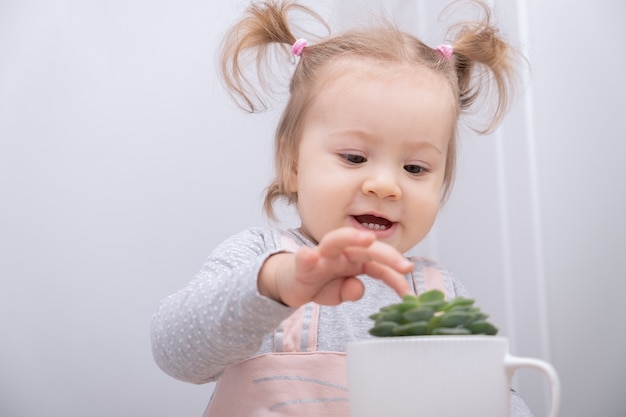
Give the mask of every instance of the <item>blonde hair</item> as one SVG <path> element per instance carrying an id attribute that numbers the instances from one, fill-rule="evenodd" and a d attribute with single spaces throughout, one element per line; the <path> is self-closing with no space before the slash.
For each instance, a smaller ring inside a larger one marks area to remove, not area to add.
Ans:
<path id="1" fill-rule="evenodd" d="M 474 104 L 479 96 L 493 84 L 497 100 L 488 124 L 477 132 L 487 133 L 496 128 L 509 106 L 517 52 L 500 35 L 492 23 L 490 8 L 478 1 L 473 1 L 484 11 L 482 20 L 457 24 L 451 28 L 453 55 L 447 58 L 415 37 L 400 30 L 388 21 L 374 27 L 353 30 L 324 38 L 304 49 L 294 70 L 289 86 L 289 98 L 276 130 L 274 155 L 275 177 L 266 190 L 264 209 L 271 219 L 275 219 L 273 206 L 277 200 L 284 199 L 291 204 L 297 204 L 297 193 L 292 186 L 303 123 L 318 86 L 320 72 L 330 63 L 342 59 L 368 60 L 388 64 L 407 64 L 420 68 L 426 68 L 446 78 L 455 99 L 456 118 Z M 289 0 L 268 0 L 249 5 L 244 16 L 226 35 L 222 49 L 221 72 L 228 90 L 240 107 L 251 112 L 263 111 L 267 106 L 263 94 L 273 91 L 271 76 L 275 61 L 281 61 L 286 65 L 294 59 L 290 52 L 291 47 L 297 39 L 289 23 L 292 12 L 301 13 L 329 28 L 320 16 L 308 8 Z M 449 141 L 442 195 L 442 202 L 448 196 L 454 178 L 456 155 L 456 127 Z"/>

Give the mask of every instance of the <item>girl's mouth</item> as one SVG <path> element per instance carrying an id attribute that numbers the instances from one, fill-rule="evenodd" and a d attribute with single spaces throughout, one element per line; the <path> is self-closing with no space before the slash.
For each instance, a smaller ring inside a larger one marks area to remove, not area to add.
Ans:
<path id="1" fill-rule="evenodd" d="M 372 215 L 359 215 L 357 216 L 353 216 L 358 223 L 365 228 L 372 230 L 386 230 L 391 227 L 393 223 L 387 219 L 380 217 Z"/>

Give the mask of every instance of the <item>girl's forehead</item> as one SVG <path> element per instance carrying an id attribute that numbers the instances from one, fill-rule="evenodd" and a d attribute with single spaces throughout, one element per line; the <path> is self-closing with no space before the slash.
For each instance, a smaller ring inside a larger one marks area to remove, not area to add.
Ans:
<path id="1" fill-rule="evenodd" d="M 379 85 L 402 85 L 419 94 L 419 90 L 438 91 L 449 100 L 450 109 L 453 113 L 458 114 L 458 104 L 451 86 L 444 75 L 424 66 L 416 64 L 378 61 L 373 59 L 355 59 L 350 58 L 338 60 L 327 65 L 320 71 L 318 79 L 312 92 L 312 99 L 310 103 L 314 105 L 321 97 L 325 97 L 326 101 L 332 96 L 360 89 L 371 83 L 375 83 Z M 380 97 L 383 102 L 385 97 Z M 383 90 L 382 95 L 386 94 Z"/>
<path id="2" fill-rule="evenodd" d="M 307 133 L 317 137 L 344 137 L 346 133 L 360 132 L 374 138 L 396 138 L 398 143 L 408 143 L 420 138 L 440 141 L 438 149 L 445 149 L 445 143 L 451 137 L 456 121 L 456 113 L 450 87 L 442 76 L 426 68 L 414 68 L 407 65 L 386 65 L 373 68 L 360 65 L 339 65 L 329 71 L 309 109 L 303 126 Z"/>
<path id="3" fill-rule="evenodd" d="M 317 87 L 318 93 L 326 88 L 355 85 L 369 81 L 392 80 L 400 80 L 408 82 L 417 87 L 427 85 L 431 87 L 435 85 L 446 88 L 450 93 L 451 100 L 453 100 L 452 89 L 444 75 L 422 65 L 396 62 L 387 62 L 369 58 L 344 58 L 328 63 L 318 74 Z"/>

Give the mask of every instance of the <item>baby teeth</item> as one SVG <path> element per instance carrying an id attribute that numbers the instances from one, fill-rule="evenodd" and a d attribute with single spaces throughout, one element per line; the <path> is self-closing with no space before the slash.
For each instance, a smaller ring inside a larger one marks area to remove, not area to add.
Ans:
<path id="1" fill-rule="evenodd" d="M 387 227 L 383 225 L 371 223 L 360 223 L 365 227 L 374 230 L 386 230 Z"/>

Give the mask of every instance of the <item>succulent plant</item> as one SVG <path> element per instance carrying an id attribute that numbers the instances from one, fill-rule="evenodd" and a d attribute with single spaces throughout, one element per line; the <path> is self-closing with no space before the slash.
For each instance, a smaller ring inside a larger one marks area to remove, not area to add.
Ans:
<path id="1" fill-rule="evenodd" d="M 369 332 L 372 336 L 385 337 L 427 335 L 468 335 L 477 334 L 496 335 L 499 329 L 487 321 L 488 315 L 481 312 L 479 307 L 474 306 L 474 300 L 458 296 L 450 300 L 445 300 L 445 294 L 438 290 L 430 290 L 417 296 L 411 295 L 404 295 L 401 303 L 392 304 L 381 308 L 379 312 L 373 314 L 369 317 L 376 322 Z"/>

